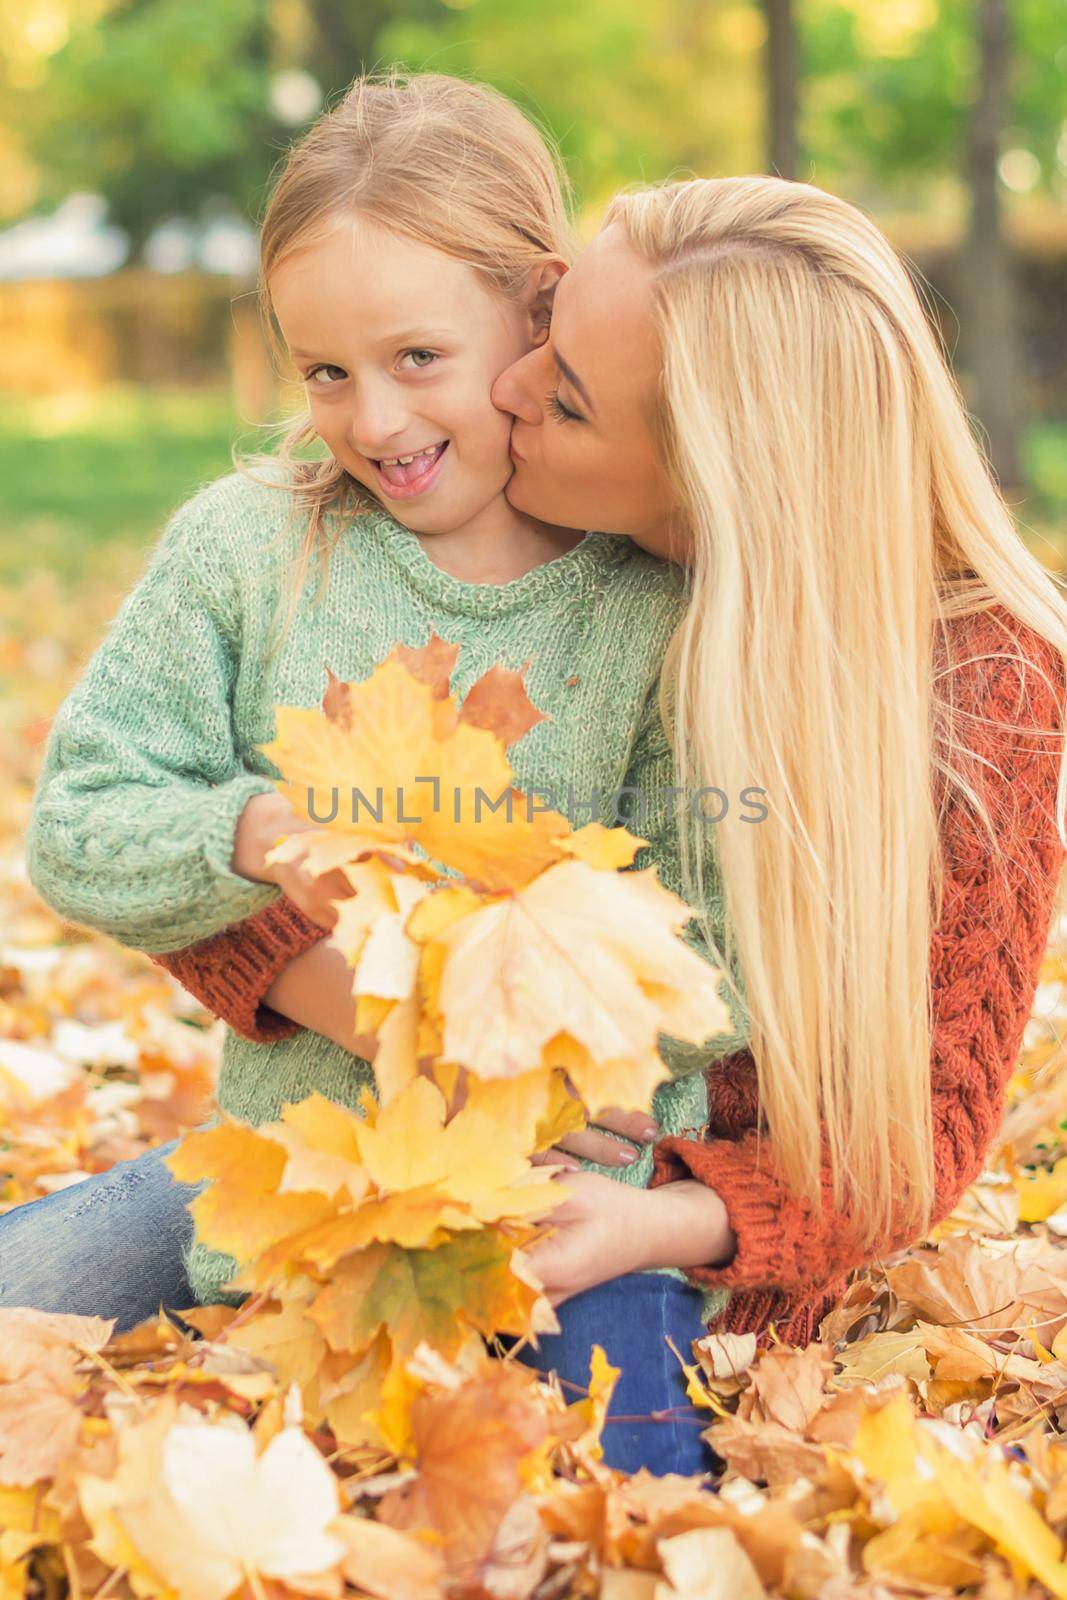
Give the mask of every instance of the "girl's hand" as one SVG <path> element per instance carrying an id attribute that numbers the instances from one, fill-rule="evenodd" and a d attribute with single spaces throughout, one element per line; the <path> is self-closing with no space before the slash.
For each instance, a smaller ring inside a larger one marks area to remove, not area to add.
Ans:
<path id="1" fill-rule="evenodd" d="M 301 832 L 320 832 L 319 827 L 294 813 L 281 794 L 264 794 L 252 797 L 243 809 L 236 828 L 232 864 L 233 871 L 254 881 L 277 884 L 304 914 L 326 930 L 333 929 L 337 914 L 332 902 L 352 896 L 353 890 L 348 878 L 339 870 L 316 877 L 307 871 L 300 860 L 266 865 L 264 857 L 281 836 Z"/>
<path id="2" fill-rule="evenodd" d="M 732 1258 L 737 1244 L 722 1200 L 715 1191 L 691 1179 L 665 1184 L 653 1190 L 635 1188 L 601 1175 L 582 1171 L 561 1174 L 557 1180 L 569 1195 L 543 1222 L 547 1236 L 524 1250 L 552 1305 L 557 1306 L 575 1294 L 628 1272 L 671 1266 L 681 1268 L 723 1265 Z"/>

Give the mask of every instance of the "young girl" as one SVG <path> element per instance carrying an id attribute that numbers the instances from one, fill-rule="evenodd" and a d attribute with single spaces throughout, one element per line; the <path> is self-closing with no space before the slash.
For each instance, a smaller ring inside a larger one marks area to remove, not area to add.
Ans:
<path id="1" fill-rule="evenodd" d="M 308 907 L 325 906 L 325 888 L 288 868 L 275 877 L 263 864 L 264 846 L 299 824 L 279 799 L 260 746 L 273 738 L 275 706 L 320 704 L 328 667 L 343 680 L 365 678 L 398 641 L 421 646 L 433 631 L 462 646 L 452 684 L 459 697 L 494 663 L 521 668 L 530 698 L 547 716 L 510 752 L 521 789 L 574 797 L 578 821 L 613 821 L 611 796 L 624 784 L 646 793 L 670 783 L 669 753 L 655 706 L 659 666 L 682 611 L 682 575 L 623 539 L 565 531 L 513 509 L 502 493 L 511 475 L 508 420 L 489 401 L 494 378 L 544 336 L 548 301 L 569 249 L 559 186 L 545 145 L 511 103 L 488 90 L 429 75 L 404 82 L 360 81 L 294 151 L 273 193 L 262 231 L 263 287 L 306 388 L 310 409 L 271 467 L 209 485 L 172 518 L 147 570 L 57 716 L 48 741 L 27 843 L 33 885 L 64 916 L 156 954 L 186 948 L 271 905 L 282 881 Z M 98 1313 L 149 1314 L 158 1301 L 137 1254 L 116 1260 L 116 1199 L 147 1249 L 157 1252 L 188 1192 L 157 1184 L 159 1151 L 141 1162 L 0 1218 L 4 1301 L 84 1309 L 56 1248 L 57 1228 Z M 372 1077 L 371 1049 L 351 1035 L 351 994 L 316 1028 L 256 1041 L 228 1032 L 217 1093 L 220 1107 L 257 1125 L 316 1090 L 353 1107 Z M 685 1284 L 682 1267 L 705 1258 L 699 1246 L 690 1260 L 649 1264 L 657 1343 L 664 1322 L 684 1346 L 719 1304 Z M 706 1116 L 700 1052 L 680 1048 L 654 1109 L 667 1132 L 696 1131 Z M 219 1299 L 234 1262 L 196 1245 L 187 1264 L 197 1299 Z M 614 1435 L 619 1465 L 682 1466 L 670 1439 L 649 1448 Z M 676 877 L 671 831 L 653 817 L 642 828 L 668 881 Z M 665 1349 L 670 1386 L 637 1409 L 682 1401 L 681 1371 Z M 106 1268 L 86 1231 L 106 1212 L 110 1222 Z M 299 461 L 292 452 L 314 434 L 329 448 L 325 462 Z M 652 1176 L 648 1149 L 635 1172 L 609 1168 L 633 1188 Z M 692 1427 L 687 1437 L 689 1471 L 710 1463 Z M 322 567 L 315 597 L 303 580 L 314 557 Z"/>

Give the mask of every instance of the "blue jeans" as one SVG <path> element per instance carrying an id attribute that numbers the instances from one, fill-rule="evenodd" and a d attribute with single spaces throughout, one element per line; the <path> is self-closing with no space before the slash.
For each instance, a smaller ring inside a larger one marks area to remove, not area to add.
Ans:
<path id="1" fill-rule="evenodd" d="M 193 1240 L 194 1224 L 186 1207 L 203 1186 L 179 1184 L 162 1163 L 180 1142 L 176 1139 L 133 1159 L 0 1215 L 0 1304 L 116 1319 L 116 1332 L 122 1332 L 157 1314 L 161 1303 L 170 1311 L 196 1305 L 184 1268 L 183 1249 Z"/>
<path id="2" fill-rule="evenodd" d="M 44 1310 L 114 1318 L 119 1333 L 166 1309 L 176 1312 L 196 1304 L 184 1270 L 183 1251 L 193 1239 L 193 1222 L 186 1207 L 203 1186 L 177 1183 L 162 1161 L 178 1144 L 176 1139 L 79 1183 L 0 1215 L 0 1306 L 28 1305 Z M 704 1474 L 721 1464 L 699 1435 L 712 1419 L 687 1402 L 683 1370 L 664 1339 L 669 1334 L 685 1360 L 690 1359 L 690 1341 L 704 1333 L 699 1294 L 686 1283 L 660 1273 L 629 1273 L 576 1295 L 556 1309 L 562 1332 L 540 1337 L 540 1351 L 528 1345 L 514 1358 L 542 1372 L 557 1371 L 569 1400 L 588 1386 L 591 1345 L 599 1342 L 613 1366 L 622 1367 L 601 1437 L 605 1464 L 631 1473 L 643 1466 L 654 1473 Z M 499 1343 L 507 1351 L 518 1341 L 501 1336 Z M 653 1420 L 649 1413 L 669 1410 L 669 1416 Z"/>
<path id="3" fill-rule="evenodd" d="M 723 1464 L 700 1434 L 714 1420 L 708 1411 L 700 1411 L 687 1399 L 685 1374 L 666 1341 L 668 1334 L 684 1360 L 691 1362 L 691 1341 L 705 1334 L 700 1295 L 684 1281 L 660 1273 L 631 1272 L 576 1294 L 555 1309 L 562 1331 L 539 1336 L 540 1351 L 527 1344 L 514 1358 L 542 1372 L 554 1370 L 563 1382 L 564 1398 L 573 1402 L 589 1386 L 591 1345 L 601 1344 L 610 1363 L 620 1369 L 601 1436 L 604 1464 L 631 1474 L 643 1466 L 653 1473 L 701 1474 L 722 1469 Z M 498 1342 L 508 1351 L 517 1341 L 501 1336 Z"/>

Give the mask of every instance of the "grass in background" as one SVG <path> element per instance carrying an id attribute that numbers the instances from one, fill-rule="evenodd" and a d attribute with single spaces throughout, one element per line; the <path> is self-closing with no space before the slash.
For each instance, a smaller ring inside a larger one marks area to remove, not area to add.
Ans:
<path id="1" fill-rule="evenodd" d="M 239 421 L 227 391 L 158 391 L 124 387 L 83 395 L 28 399 L 0 398 L 0 576 L 7 582 L 28 568 L 49 568 L 60 578 L 74 583 L 104 575 L 103 564 L 135 565 L 139 554 L 157 538 L 169 514 L 203 483 L 231 470 L 231 442 L 239 437 L 244 448 L 253 446 L 254 430 Z"/>
<path id="2" fill-rule="evenodd" d="M 0 398 L 0 581 L 8 585 L 30 571 L 48 570 L 63 585 L 112 580 L 119 594 L 125 589 L 169 516 L 199 485 L 231 470 L 231 446 L 235 439 L 246 452 L 262 444 L 265 438 L 236 415 L 229 391 L 138 389 L 127 385 L 85 395 L 32 399 Z M 1025 460 L 1034 490 L 1025 505 L 1015 507 L 1031 549 L 1053 570 L 1067 570 L 1067 420 L 1036 425 L 1025 440 Z"/>

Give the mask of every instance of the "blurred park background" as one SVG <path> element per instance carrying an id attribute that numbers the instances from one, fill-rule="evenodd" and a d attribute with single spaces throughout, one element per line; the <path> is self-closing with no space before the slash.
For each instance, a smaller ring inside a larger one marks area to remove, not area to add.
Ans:
<path id="1" fill-rule="evenodd" d="M 283 150 L 362 68 L 399 64 L 483 77 L 511 95 L 557 138 L 573 184 L 581 229 L 588 234 L 612 190 L 632 180 L 773 170 L 836 190 L 872 211 L 926 281 L 929 301 L 1026 538 L 1051 567 L 1067 562 L 1067 0 L 0 0 L 0 568 L 7 586 L 31 569 L 43 594 L 125 584 L 168 514 L 199 482 L 228 469 L 232 443 L 254 444 L 257 425 L 284 412 L 289 396 L 265 351 L 254 298 L 255 222 Z M 45 620 L 20 602 L 5 609 L 25 627 Z"/>

